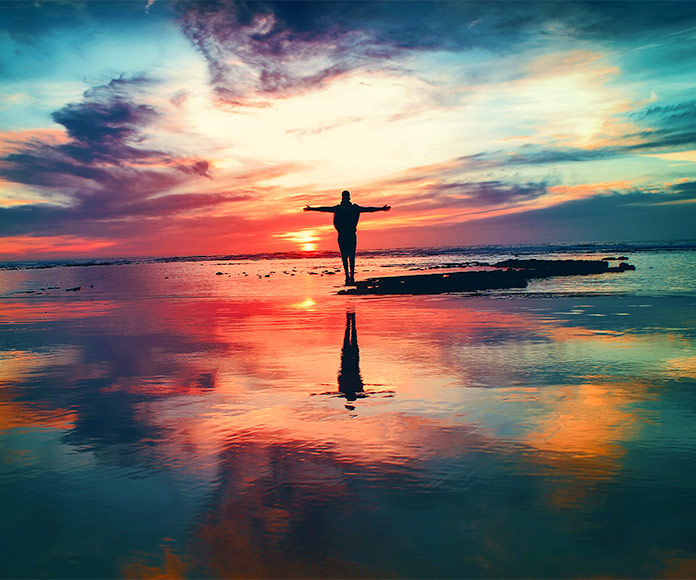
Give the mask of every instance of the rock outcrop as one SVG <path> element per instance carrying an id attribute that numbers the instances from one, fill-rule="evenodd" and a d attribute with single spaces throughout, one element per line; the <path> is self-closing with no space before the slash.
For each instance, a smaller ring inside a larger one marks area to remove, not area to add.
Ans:
<path id="1" fill-rule="evenodd" d="M 376 277 L 356 282 L 355 287 L 342 290 L 338 294 L 354 295 L 427 294 L 435 294 L 461 292 L 473 292 L 485 290 L 515 288 L 525 288 L 530 279 L 558 276 L 587 275 L 635 270 L 635 266 L 623 262 L 612 268 L 607 261 L 597 260 L 548 260 L 528 259 L 524 260 L 510 259 L 491 265 L 498 270 L 486 271 L 471 271 L 398 276 Z"/>

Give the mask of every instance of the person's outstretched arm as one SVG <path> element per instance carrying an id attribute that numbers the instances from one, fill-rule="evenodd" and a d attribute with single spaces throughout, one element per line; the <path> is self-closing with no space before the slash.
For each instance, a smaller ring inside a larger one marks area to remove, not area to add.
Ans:
<path id="1" fill-rule="evenodd" d="M 329 212 L 333 213 L 335 210 L 335 206 L 333 206 L 309 207 L 311 206 L 308 205 L 303 208 L 303 211 L 312 211 L 325 212 Z"/>
<path id="2" fill-rule="evenodd" d="M 365 212 L 366 213 L 371 212 L 386 211 L 390 211 L 391 207 L 392 206 L 386 205 L 379 207 L 368 207 L 358 206 L 359 209 L 361 213 Z"/>

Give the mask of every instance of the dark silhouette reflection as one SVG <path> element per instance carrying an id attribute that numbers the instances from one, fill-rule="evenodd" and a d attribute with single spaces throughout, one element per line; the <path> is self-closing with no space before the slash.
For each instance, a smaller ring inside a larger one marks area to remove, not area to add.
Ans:
<path id="1" fill-rule="evenodd" d="M 356 408 L 352 403 L 359 399 L 372 398 L 393 398 L 396 392 L 392 390 L 371 390 L 365 391 L 365 384 L 362 378 L 359 365 L 360 361 L 357 337 L 356 316 L 354 312 L 347 311 L 344 338 L 341 350 L 341 356 L 337 379 L 338 383 L 338 391 L 328 391 L 320 393 L 313 393 L 312 396 L 326 396 L 332 398 L 342 398 L 346 400 L 345 408 L 353 412 Z M 368 387 L 381 386 L 374 383 L 367 383 Z"/>
<path id="2" fill-rule="evenodd" d="M 359 367 L 359 350 L 357 340 L 356 320 L 354 312 L 346 312 L 346 323 L 343 346 L 341 352 L 341 362 L 338 377 L 339 392 L 344 395 L 347 401 L 352 402 L 357 400 L 357 398 L 366 396 L 364 393 L 363 383 Z M 347 408 L 353 409 L 353 405 L 346 405 Z"/>

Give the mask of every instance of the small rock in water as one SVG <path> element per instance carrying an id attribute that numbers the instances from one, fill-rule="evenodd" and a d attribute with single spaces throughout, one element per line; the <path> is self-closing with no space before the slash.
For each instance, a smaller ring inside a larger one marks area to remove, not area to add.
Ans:
<path id="1" fill-rule="evenodd" d="M 214 275 L 223 275 L 223 272 L 219 271 Z"/>

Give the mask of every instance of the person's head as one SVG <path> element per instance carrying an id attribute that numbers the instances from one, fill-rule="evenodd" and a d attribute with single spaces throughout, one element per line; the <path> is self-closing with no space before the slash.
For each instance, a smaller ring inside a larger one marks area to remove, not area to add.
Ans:
<path id="1" fill-rule="evenodd" d="M 342 198 L 341 203 L 351 203 L 350 197 L 350 193 L 348 190 L 344 190 L 342 193 Z"/>

